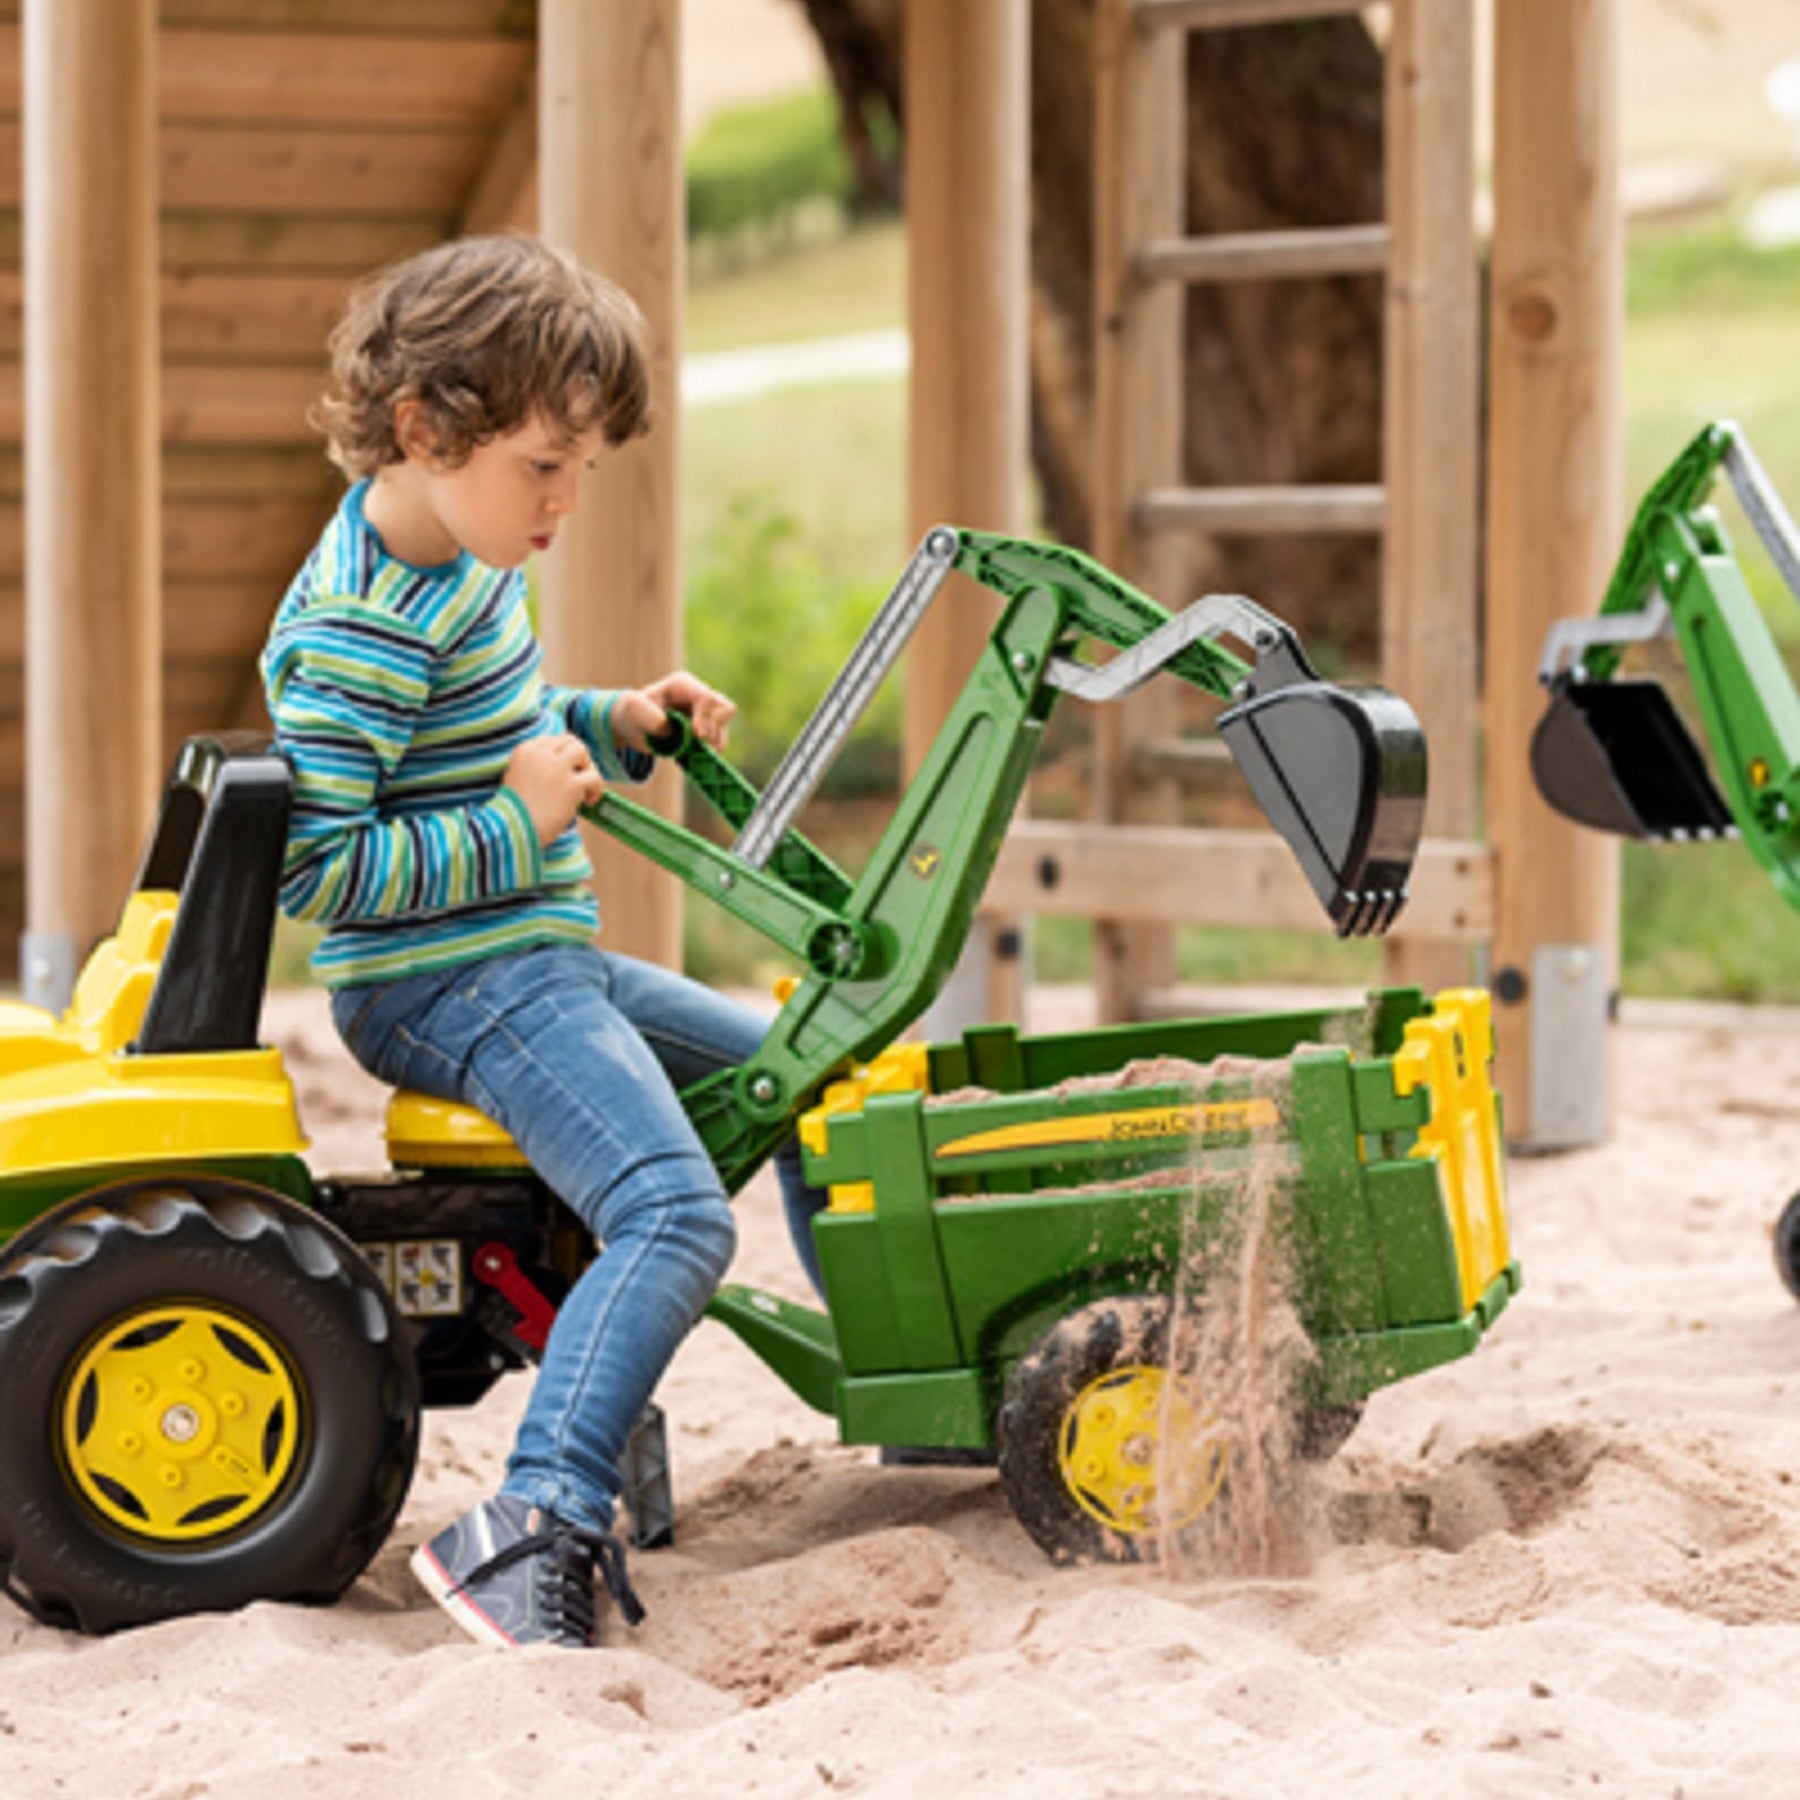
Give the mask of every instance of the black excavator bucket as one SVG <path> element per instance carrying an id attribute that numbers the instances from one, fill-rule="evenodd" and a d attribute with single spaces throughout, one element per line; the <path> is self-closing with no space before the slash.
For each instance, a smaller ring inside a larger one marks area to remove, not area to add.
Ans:
<path id="1" fill-rule="evenodd" d="M 1268 818 L 1293 849 L 1312 887 L 1342 936 L 1380 934 L 1392 924 L 1405 901 L 1423 821 L 1427 763 L 1425 736 L 1410 706 L 1382 688 L 1337 686 L 1318 679 L 1291 638 L 1260 655 L 1237 703 L 1217 720 L 1219 732 Z"/>
<path id="2" fill-rule="evenodd" d="M 1553 683 L 1551 702 L 1533 737 L 1529 761 L 1538 790 L 1549 805 L 1581 825 L 1641 840 L 1724 836 L 1734 829 L 1730 813 L 1693 738 L 1659 684 L 1648 680 L 1581 682 L 1564 679 Z"/>

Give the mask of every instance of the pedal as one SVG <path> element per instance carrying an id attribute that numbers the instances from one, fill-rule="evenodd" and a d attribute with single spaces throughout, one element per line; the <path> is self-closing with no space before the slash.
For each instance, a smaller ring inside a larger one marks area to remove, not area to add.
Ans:
<path id="1" fill-rule="evenodd" d="M 488 1339 L 506 1353 L 515 1368 L 535 1367 L 541 1360 L 541 1347 L 529 1343 L 519 1332 L 519 1313 L 498 1291 L 488 1290 L 481 1295 L 471 1310 L 471 1315 Z"/>

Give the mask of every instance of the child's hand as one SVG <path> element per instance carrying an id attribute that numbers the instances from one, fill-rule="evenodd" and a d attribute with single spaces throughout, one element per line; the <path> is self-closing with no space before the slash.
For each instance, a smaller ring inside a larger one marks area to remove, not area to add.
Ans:
<path id="1" fill-rule="evenodd" d="M 737 709 L 733 702 L 686 671 L 677 671 L 643 688 L 621 693 L 614 704 L 611 717 L 614 736 L 626 747 L 647 751 L 649 738 L 664 728 L 668 711 L 679 712 L 688 716 L 694 735 L 715 748 L 723 748 L 730 723 Z"/>
<path id="2" fill-rule="evenodd" d="M 604 784 L 585 745 L 577 737 L 566 735 L 533 737 L 517 747 L 509 758 L 502 784 L 515 790 L 526 806 L 540 844 L 547 849 L 574 820 L 578 807 L 599 800 Z"/>

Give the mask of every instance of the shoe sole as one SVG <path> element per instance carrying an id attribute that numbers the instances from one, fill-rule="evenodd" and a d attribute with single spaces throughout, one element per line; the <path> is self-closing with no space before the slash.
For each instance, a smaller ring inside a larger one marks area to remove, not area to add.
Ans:
<path id="1" fill-rule="evenodd" d="M 462 1593 L 456 1592 L 456 1583 L 431 1551 L 429 1544 L 420 1544 L 408 1562 L 416 1579 L 435 1602 L 467 1635 L 489 1648 L 510 1649 L 518 1648 L 517 1640 L 507 1633 Z"/>

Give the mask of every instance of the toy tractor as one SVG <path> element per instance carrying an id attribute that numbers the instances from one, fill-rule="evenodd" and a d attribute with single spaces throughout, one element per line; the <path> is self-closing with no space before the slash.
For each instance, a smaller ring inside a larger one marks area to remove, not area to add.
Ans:
<path id="1" fill-rule="evenodd" d="M 1580 824 L 1639 840 L 1695 842 L 1740 836 L 1788 904 L 1800 909 L 1800 696 L 1710 497 L 1721 473 L 1791 597 L 1800 601 L 1800 532 L 1738 427 L 1723 421 L 1701 430 L 1642 500 L 1596 618 L 1558 620 L 1547 637 L 1539 674 L 1551 697 L 1530 751 L 1534 778 L 1546 802 Z M 1651 677 L 1618 678 L 1620 663 L 1631 645 L 1673 639 L 1687 673 L 1710 756 L 1703 752 L 1662 686 Z M 1800 1193 L 1785 1205 L 1774 1232 L 1775 1259 L 1783 1284 L 1800 1300 Z"/>
<path id="2" fill-rule="evenodd" d="M 1506 1237 L 1485 996 L 1380 992 L 1364 1007 L 1028 1037 L 996 1025 L 944 1044 L 898 1045 L 953 966 L 1054 702 L 1065 692 L 1104 702 L 1164 669 L 1228 703 L 1218 727 L 1342 933 L 1384 930 L 1402 904 L 1420 823 L 1425 749 L 1412 713 L 1391 695 L 1319 682 L 1287 627 L 1247 600 L 1206 598 L 1173 617 L 1084 556 L 1030 543 L 939 527 L 930 534 L 763 793 L 675 721 L 663 746 L 737 835 L 725 849 L 609 791 L 588 816 L 763 933 L 801 969 L 754 1057 L 682 1096 L 731 1192 L 795 1129 L 831 1204 L 815 1223 L 825 1310 L 728 1287 L 710 1308 L 852 1443 L 991 1448 L 1018 1518 L 1050 1554 L 1155 1555 L 1162 1525 L 1204 1506 L 1230 1467 L 1158 1501 L 1156 1453 L 1175 1379 L 1163 1366 L 1186 1230 L 1227 1204 L 1254 1162 L 1273 1167 L 1290 1209 L 1299 1312 L 1317 1353 L 1298 1399 L 1309 1447 L 1328 1454 L 1372 1389 L 1470 1351 L 1518 1284 Z M 137 886 L 60 1018 L 17 1005 L 0 1017 L 0 1565 L 10 1594 L 40 1617 L 94 1632 L 264 1598 L 327 1602 L 364 1569 L 399 1513 L 415 1460 L 420 1406 L 468 1404 L 543 1346 L 560 1296 L 597 1249 L 494 1124 L 469 1110 L 397 1093 L 387 1114 L 388 1170 L 314 1179 L 282 1060 L 256 1037 L 292 786 L 287 764 L 265 743 L 194 739 L 177 759 Z M 1006 603 L 976 669 L 860 877 L 849 878 L 792 823 L 934 595 L 954 569 Z M 1280 1098 L 1246 1091 L 1244 1074 L 1127 1088 L 1092 1082 L 1152 1054 L 1211 1061 L 1222 1054 L 1292 1061 Z M 672 1516 L 656 1418 L 645 1416 L 625 1495 L 639 1544 L 667 1540 Z M 1118 647 L 1102 668 L 1076 657 L 1081 639 Z"/>

